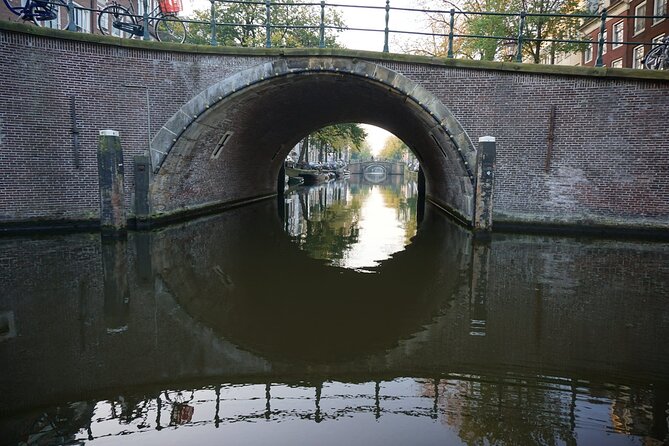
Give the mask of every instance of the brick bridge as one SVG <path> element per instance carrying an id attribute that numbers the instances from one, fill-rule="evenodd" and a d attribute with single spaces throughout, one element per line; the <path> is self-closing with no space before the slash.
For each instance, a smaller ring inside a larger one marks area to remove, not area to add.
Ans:
<path id="1" fill-rule="evenodd" d="M 61 224 L 99 225 L 99 193 L 96 151 L 100 129 L 120 131 L 125 167 L 125 210 L 130 221 L 137 219 L 166 220 L 274 196 L 283 159 L 300 139 L 323 126 L 341 122 L 369 123 L 391 131 L 411 147 L 421 163 L 428 199 L 469 225 L 474 211 L 475 171 L 478 138 L 489 135 L 497 138 L 494 214 L 495 224 L 537 224 L 669 230 L 669 74 L 634 70 L 555 67 L 453 60 L 342 50 L 255 49 L 178 46 L 62 32 L 0 22 L 1 94 L 0 127 L 0 227 Z M 148 192 L 138 193 L 139 175 L 148 183 Z M 149 210 L 137 212 L 143 199 L 148 200 Z M 141 174 L 142 156 L 151 163 Z"/>

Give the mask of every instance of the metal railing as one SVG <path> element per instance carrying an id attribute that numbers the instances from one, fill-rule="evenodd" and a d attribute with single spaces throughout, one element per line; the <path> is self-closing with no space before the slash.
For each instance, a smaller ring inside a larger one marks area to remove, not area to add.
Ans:
<path id="1" fill-rule="evenodd" d="M 594 44 L 592 40 L 583 37 L 575 38 L 537 38 L 527 34 L 528 19 L 534 18 L 578 20 L 582 26 L 599 21 L 599 38 L 594 52 L 595 66 L 599 67 L 603 66 L 603 47 L 608 44 L 623 45 L 654 45 L 652 41 L 618 41 L 604 38 L 607 22 L 611 19 L 622 19 L 634 24 L 636 19 L 651 19 L 655 21 L 669 18 L 667 15 L 658 16 L 650 15 L 609 15 L 606 9 L 597 14 L 589 13 L 566 14 L 517 12 L 511 13 L 472 11 L 463 11 L 454 7 L 450 9 L 423 9 L 391 6 L 391 0 L 385 0 L 385 5 L 369 6 L 342 3 L 312 2 L 281 2 L 269 0 L 210 0 L 211 6 L 207 20 L 180 17 L 181 21 L 193 27 L 208 27 L 210 36 L 208 43 L 215 46 L 219 44 L 216 31 L 223 29 L 238 28 L 260 30 L 264 31 L 264 46 L 268 48 L 272 47 L 272 33 L 276 30 L 311 30 L 318 33 L 318 48 L 326 48 L 326 35 L 328 31 L 339 33 L 352 31 L 383 34 L 383 52 L 389 52 L 389 42 L 392 35 L 427 37 L 434 39 L 443 39 L 447 47 L 446 58 L 455 58 L 454 43 L 460 39 L 474 39 L 495 40 L 501 44 L 514 44 L 515 52 L 512 59 L 518 62 L 523 62 L 523 46 L 531 42 L 576 44 L 584 47 Z M 470 34 L 457 32 L 456 22 L 476 16 L 497 16 L 506 18 L 517 25 L 515 35 L 492 35 Z M 406 13 L 422 15 L 440 15 L 448 18 L 447 32 L 425 31 L 390 28 L 389 23 L 393 13 Z M 353 9 L 385 12 L 383 22 L 380 27 L 351 27 L 329 23 L 326 19 L 328 10 L 340 12 L 347 9 Z M 217 22 L 216 4 L 253 6 L 264 8 L 264 14 L 260 23 Z M 317 23 L 303 24 L 273 23 L 276 9 L 292 7 L 317 8 L 320 19 Z M 67 0 L 67 7 L 70 20 L 69 30 L 75 30 L 74 19 L 74 10 L 79 9 L 96 13 L 100 10 L 80 7 Z M 145 24 L 156 17 L 148 17 L 146 13 L 136 18 Z M 146 0 L 136 0 L 144 3 L 144 11 L 149 10 Z M 143 39 L 150 39 L 147 32 Z"/>

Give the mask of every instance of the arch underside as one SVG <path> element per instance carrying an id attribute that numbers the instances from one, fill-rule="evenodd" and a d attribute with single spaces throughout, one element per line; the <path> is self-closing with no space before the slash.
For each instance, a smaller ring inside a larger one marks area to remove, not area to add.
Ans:
<path id="1" fill-rule="evenodd" d="M 386 129 L 404 141 L 418 157 L 425 175 L 427 197 L 469 224 L 472 220 L 475 148 L 458 122 L 440 101 L 421 87 L 399 74 L 373 63 L 348 59 L 319 58 L 280 59 L 241 72 L 210 87 L 181 108 L 152 140 L 152 164 L 154 173 L 151 189 L 152 214 L 157 217 L 218 204 L 244 201 L 276 193 L 277 177 L 284 159 L 293 147 L 309 133 L 331 124 L 353 122 L 370 124 Z"/>

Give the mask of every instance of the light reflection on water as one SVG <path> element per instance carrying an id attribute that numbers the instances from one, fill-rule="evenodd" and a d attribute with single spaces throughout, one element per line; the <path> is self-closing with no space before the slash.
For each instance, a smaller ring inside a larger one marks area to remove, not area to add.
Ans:
<path id="1" fill-rule="evenodd" d="M 455 374 L 434 378 L 399 378 L 369 382 L 347 382 L 331 381 L 311 383 L 222 384 L 180 391 L 166 390 L 151 396 L 121 397 L 113 400 L 72 402 L 68 408 L 57 413 L 42 412 L 43 435 L 50 440 L 104 444 L 115 439 L 144 444 L 172 443 L 180 440 L 209 444 L 224 440 L 228 444 L 302 444 L 314 442 L 327 445 L 350 444 L 479 444 L 484 438 L 490 444 L 601 444 L 604 439 L 607 445 L 656 444 L 651 437 L 629 436 L 651 426 L 652 420 L 651 405 L 644 409 L 629 403 L 639 395 L 618 385 L 597 389 L 597 396 L 567 380 L 516 376 L 462 376 Z M 75 413 L 81 417 L 79 426 L 66 424 L 67 416 Z M 61 433 L 60 437 L 48 434 L 55 431 Z M 316 437 L 304 437 L 310 433 Z"/>
<path id="2" fill-rule="evenodd" d="M 662 243 L 499 234 L 484 244 L 428 206 L 419 228 L 416 224 L 415 184 L 400 182 L 379 184 L 355 178 L 286 195 L 284 221 L 280 220 L 276 201 L 261 202 L 205 219 L 148 233 L 130 233 L 127 241 L 102 243 L 97 234 L 0 239 L 0 444 L 332 444 L 660 445 L 667 442 L 669 407 L 669 245 Z"/>
<path id="3" fill-rule="evenodd" d="M 400 176 L 387 177 L 384 172 L 383 177 L 374 175 L 356 176 L 344 181 L 331 182 L 309 187 L 300 187 L 287 193 L 285 200 L 286 211 L 286 230 L 297 244 L 314 258 L 327 260 L 330 265 L 365 272 L 404 248 L 416 233 L 416 210 L 417 185 L 415 181 L 406 181 Z"/>

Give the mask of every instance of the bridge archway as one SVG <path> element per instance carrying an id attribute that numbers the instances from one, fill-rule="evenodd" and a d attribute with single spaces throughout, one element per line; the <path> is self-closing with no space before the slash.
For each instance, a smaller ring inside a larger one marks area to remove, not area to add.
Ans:
<path id="1" fill-rule="evenodd" d="M 313 57 L 275 60 L 240 72 L 213 85 L 185 104 L 161 129 L 152 142 L 151 158 L 154 175 L 150 195 L 152 214 L 159 216 L 266 197 L 276 193 L 276 179 L 286 155 L 305 136 L 327 125 L 349 122 L 365 123 L 386 129 L 404 141 L 416 155 L 424 171 L 427 197 L 465 222 L 471 223 L 473 213 L 475 148 L 467 134 L 452 113 L 431 93 L 399 73 L 372 62 L 355 59 Z"/>

